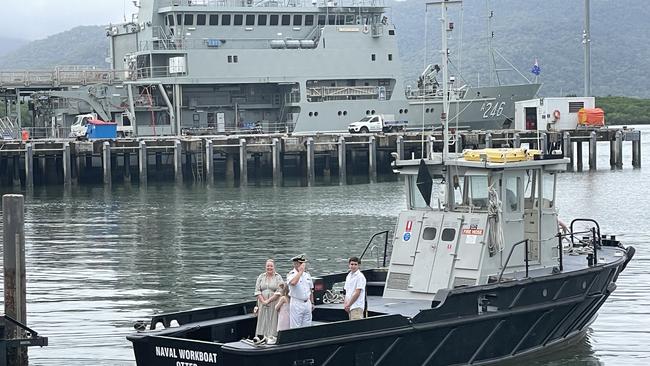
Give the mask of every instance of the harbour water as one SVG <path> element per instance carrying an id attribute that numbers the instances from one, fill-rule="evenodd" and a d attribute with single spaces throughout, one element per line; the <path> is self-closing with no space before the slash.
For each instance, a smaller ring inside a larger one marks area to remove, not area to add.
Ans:
<path id="1" fill-rule="evenodd" d="M 50 339 L 50 347 L 29 349 L 30 365 L 134 365 L 132 349 L 125 336 L 132 331 L 132 323 L 156 313 L 203 307 L 252 299 L 255 277 L 263 271 L 265 258 L 275 258 L 279 272 L 287 273 L 292 255 L 305 252 L 310 260 L 309 265 L 312 275 L 345 270 L 347 256 L 359 254 L 372 234 L 393 228 L 395 216 L 404 206 L 404 189 L 394 177 L 384 177 L 381 183 L 360 183 L 343 186 L 322 183 L 314 187 L 304 187 L 297 184 L 273 188 L 269 182 L 252 182 L 247 188 L 227 187 L 223 182 L 212 188 L 199 185 L 150 184 L 145 190 L 133 185 L 78 187 L 66 190 L 61 187 L 37 188 L 26 196 L 28 325 Z M 637 247 L 637 254 L 618 281 L 618 288 L 602 308 L 587 338 L 575 346 L 528 363 L 535 365 L 646 365 L 650 363 L 650 245 L 650 227 L 646 222 L 650 182 L 650 168 L 631 169 L 631 147 L 626 143 L 624 154 L 625 169 L 613 171 L 609 167 L 609 145 L 603 143 L 599 148 L 598 171 L 559 175 L 558 207 L 565 222 L 575 217 L 594 217 L 600 224 L 603 232 L 615 234 L 625 243 Z M 641 126 L 643 146 L 642 164 L 650 164 L 650 126 Z M 372 266 L 372 255 L 362 264 Z"/>

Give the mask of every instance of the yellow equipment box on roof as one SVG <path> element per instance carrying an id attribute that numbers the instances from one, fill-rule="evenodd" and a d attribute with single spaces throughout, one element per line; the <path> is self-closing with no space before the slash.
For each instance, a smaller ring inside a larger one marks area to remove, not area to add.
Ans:
<path id="1" fill-rule="evenodd" d="M 521 148 L 485 148 L 487 149 L 469 150 L 465 150 L 463 153 L 463 158 L 468 161 L 483 161 L 500 163 L 526 161 L 527 160 L 533 160 L 536 155 L 541 155 L 540 150 L 529 150 Z"/>

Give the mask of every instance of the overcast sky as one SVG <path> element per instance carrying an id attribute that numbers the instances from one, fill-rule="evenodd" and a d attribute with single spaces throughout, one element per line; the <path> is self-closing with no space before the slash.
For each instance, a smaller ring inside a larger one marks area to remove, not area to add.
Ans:
<path id="1" fill-rule="evenodd" d="M 41 39 L 53 34 L 67 30 L 79 25 L 104 25 L 110 23 L 121 23 L 124 19 L 124 13 L 129 21 L 132 13 L 136 10 L 131 0 L 0 0 L 0 6 L 2 17 L 0 21 L 0 36 L 8 38 L 19 38 L 32 40 Z"/>

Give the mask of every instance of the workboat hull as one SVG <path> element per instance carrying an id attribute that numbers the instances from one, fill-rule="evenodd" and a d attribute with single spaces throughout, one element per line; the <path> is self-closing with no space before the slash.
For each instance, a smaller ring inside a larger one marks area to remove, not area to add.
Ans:
<path id="1" fill-rule="evenodd" d="M 322 321 L 319 325 L 280 332 L 276 345 L 256 345 L 239 340 L 254 333 L 255 317 L 247 313 L 255 303 L 251 302 L 158 317 L 153 320 L 167 322 L 172 318 L 178 319 L 182 326 L 158 331 L 145 331 L 130 335 L 138 365 L 182 366 L 189 365 L 257 366 L 341 365 L 434 365 L 487 364 L 515 358 L 563 345 L 583 335 L 595 317 L 598 310 L 616 287 L 616 279 L 634 254 L 634 249 L 611 248 L 613 261 L 581 269 L 538 277 L 442 291 L 436 295 L 429 309 L 422 310 L 412 317 L 396 314 L 379 314 L 357 321 L 334 321 L 333 309 L 315 309 L 314 319 Z M 325 286 L 340 279 L 341 274 L 321 278 Z M 369 282 L 376 274 L 371 270 L 366 272 Z"/>

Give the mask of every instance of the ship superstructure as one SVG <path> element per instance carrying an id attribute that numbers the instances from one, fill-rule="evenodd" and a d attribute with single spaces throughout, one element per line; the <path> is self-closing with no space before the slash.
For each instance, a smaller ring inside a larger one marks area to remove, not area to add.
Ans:
<path id="1" fill-rule="evenodd" d="M 137 135 L 170 135 L 184 133 L 216 134 L 237 131 L 289 132 L 294 133 L 347 131 L 347 125 L 368 115 L 390 114 L 409 122 L 409 126 L 429 128 L 439 126 L 442 109 L 442 80 L 437 80 L 437 67 L 431 66 L 423 73 L 418 90 L 407 89 L 402 78 L 395 26 L 387 15 L 387 7 L 383 0 L 282 0 L 141 0 L 136 3 L 139 9 L 129 23 L 108 26 L 107 33 L 110 39 L 110 61 L 113 69 L 118 70 L 123 84 L 99 84 L 79 89 L 47 92 L 42 95 L 69 101 L 47 108 L 67 127 L 77 114 L 95 112 L 102 118 L 133 126 Z M 455 85 L 453 80 L 448 80 L 451 102 L 448 117 L 450 127 L 478 129 L 514 128 L 514 102 L 535 97 L 540 84 L 527 84 L 476 88 Z M 48 98 L 40 98 L 37 104 L 49 103 Z"/>

